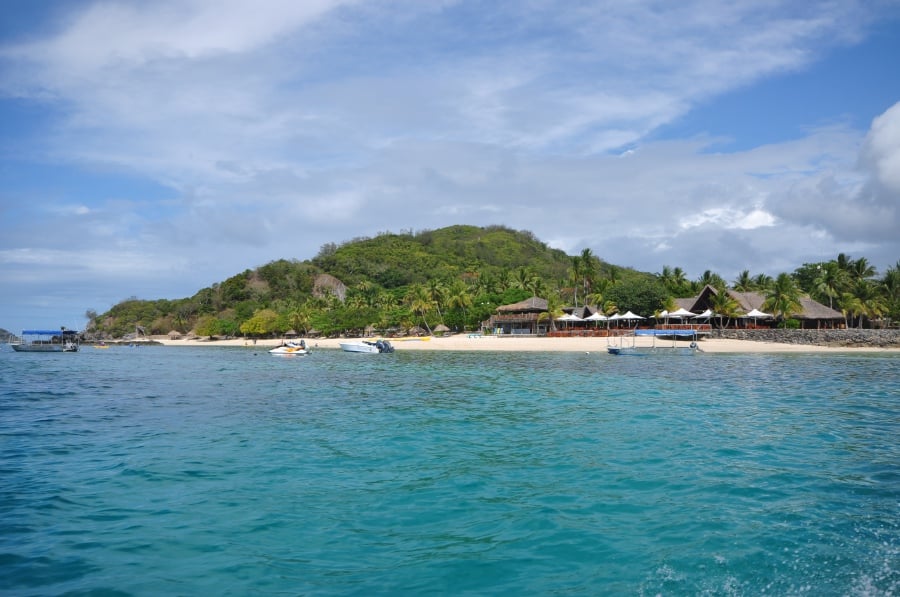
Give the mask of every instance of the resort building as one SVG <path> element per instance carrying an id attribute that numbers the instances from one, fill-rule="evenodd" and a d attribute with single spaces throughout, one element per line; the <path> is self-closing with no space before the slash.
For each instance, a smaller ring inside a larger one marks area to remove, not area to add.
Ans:
<path id="1" fill-rule="evenodd" d="M 529 335 L 544 335 L 550 327 L 550 320 L 548 314 L 548 300 L 534 296 L 528 299 L 512 304 L 498 307 L 495 314 L 491 316 L 489 320 L 483 322 L 482 327 L 494 334 Z"/>
<path id="2" fill-rule="evenodd" d="M 843 314 L 804 295 L 800 299 L 801 311 L 788 316 L 799 321 L 802 329 L 831 329 L 844 327 L 845 321 Z M 715 311 L 712 307 L 712 298 L 718 295 L 720 291 L 710 285 L 706 285 L 698 296 L 692 298 L 676 299 L 676 304 L 680 307 L 697 314 L 708 310 Z M 729 296 L 737 302 L 740 311 L 745 314 L 755 310 L 764 312 L 763 305 L 766 299 L 765 294 L 758 292 L 740 292 L 732 290 L 726 290 Z M 773 319 L 754 319 L 746 317 L 737 317 L 732 325 L 736 327 L 771 327 L 775 323 Z"/>
<path id="3" fill-rule="evenodd" d="M 589 319 L 597 310 L 592 306 L 566 307 L 561 310 L 568 316 L 576 316 L 569 320 L 564 319 L 551 322 L 546 299 L 534 296 L 521 302 L 498 307 L 495 314 L 481 324 L 484 332 L 500 335 L 548 335 L 554 326 L 557 330 L 553 335 L 605 335 L 619 332 L 623 321 L 626 327 L 653 327 L 673 329 L 688 328 L 707 334 L 715 322 L 715 327 L 724 326 L 740 328 L 767 328 L 777 324 L 772 316 L 763 314 L 754 318 L 753 313 L 763 312 L 766 298 L 763 293 L 724 290 L 737 303 L 739 315 L 721 320 L 713 314 L 713 298 L 721 292 L 708 284 L 696 297 L 675 299 L 675 303 L 682 311 L 683 315 L 673 313 L 674 319 L 655 318 L 650 314 L 635 319 L 642 321 L 632 323 L 622 318 L 611 318 L 605 330 Z M 841 313 L 803 295 L 800 299 L 801 310 L 788 316 L 799 321 L 801 329 L 831 329 L 844 327 L 845 319 Z M 692 320 L 686 311 L 700 317 Z M 612 331 L 610 325 L 614 320 L 616 329 Z"/>

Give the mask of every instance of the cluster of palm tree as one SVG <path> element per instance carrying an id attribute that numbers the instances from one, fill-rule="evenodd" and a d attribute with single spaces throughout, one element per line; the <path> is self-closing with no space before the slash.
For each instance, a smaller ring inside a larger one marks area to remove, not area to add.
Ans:
<path id="1" fill-rule="evenodd" d="M 800 309 L 800 298 L 806 295 L 844 314 L 847 327 L 889 323 L 900 318 L 900 261 L 880 278 L 866 259 L 851 259 L 843 254 L 828 262 L 805 264 L 790 274 L 782 273 L 774 277 L 742 271 L 730 286 L 720 275 L 708 270 L 695 280 L 689 280 L 682 268 L 665 266 L 659 274 L 643 274 L 604 263 L 587 248 L 572 258 L 566 278 L 550 280 L 526 266 L 491 272 L 470 271 L 461 276 L 445 279 L 437 277 L 389 290 L 365 279 L 348 289 L 342 298 L 333 293 L 295 294 L 290 297 L 254 297 L 252 311 L 242 311 L 240 304 L 196 315 L 176 310 L 157 327 L 176 325 L 180 329 L 193 329 L 200 335 L 238 334 L 263 335 L 282 333 L 291 329 L 305 334 L 314 329 L 324 334 L 359 332 L 372 325 L 380 331 L 421 327 L 429 333 L 439 324 L 458 330 L 475 329 L 500 306 L 536 296 L 546 299 L 549 307 L 543 317 L 552 329 L 564 306 L 592 305 L 607 316 L 623 308 L 647 315 L 663 309 L 673 310 L 674 299 L 696 296 L 706 285 L 743 292 L 756 291 L 766 296 L 763 309 L 784 321 Z M 727 321 L 742 314 L 739 305 L 727 292 L 717 292 L 710 307 Z M 145 318 L 135 313 L 135 321 Z"/>
<path id="2" fill-rule="evenodd" d="M 876 270 L 866 258 L 852 259 L 842 252 L 836 259 L 821 263 L 805 264 L 792 274 L 782 273 L 774 278 L 764 274 L 752 276 L 748 270 L 742 271 L 730 286 L 732 290 L 743 292 L 755 291 L 766 296 L 763 309 L 783 320 L 801 309 L 800 299 L 805 295 L 842 313 L 847 327 L 878 323 L 886 326 L 900 318 L 900 262 L 889 268 L 879 280 Z M 694 296 L 707 284 L 721 290 L 728 288 L 723 278 L 707 270 L 697 281 L 689 281 L 680 268 L 664 267 L 659 279 L 674 296 Z M 711 308 L 726 319 L 740 315 L 739 305 L 728 293 L 720 292 L 712 300 Z"/>
<path id="3" fill-rule="evenodd" d="M 809 290 L 811 296 L 835 309 L 840 310 L 848 321 L 855 320 L 858 327 L 862 327 L 865 321 L 873 322 L 877 320 L 896 320 L 900 315 L 897 308 L 900 301 L 900 260 L 895 266 L 889 267 L 882 278 L 878 280 L 876 270 L 865 258 L 851 259 L 841 252 L 835 260 L 815 265 L 815 273 L 812 279 L 812 286 Z"/>

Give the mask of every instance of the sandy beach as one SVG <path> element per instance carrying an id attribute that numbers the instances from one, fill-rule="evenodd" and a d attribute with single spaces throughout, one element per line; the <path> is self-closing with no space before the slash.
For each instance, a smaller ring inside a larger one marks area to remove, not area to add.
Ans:
<path id="1" fill-rule="evenodd" d="M 397 351 L 431 350 L 444 351 L 546 351 L 569 352 L 606 352 L 607 338 L 589 337 L 564 338 L 496 336 L 480 336 L 472 334 L 457 334 L 443 337 L 401 338 L 389 339 Z M 900 353 L 899 348 L 847 347 L 833 347 L 722 339 L 703 339 L 698 343 L 701 350 L 708 353 L 842 353 L 879 352 Z M 279 339 L 251 340 L 242 338 L 226 340 L 175 340 L 164 337 L 154 337 L 153 340 L 167 346 L 214 346 L 264 348 L 278 346 L 283 342 Z M 329 338 L 325 339 L 307 339 L 307 344 L 314 349 L 340 349 L 340 343 L 360 339 L 346 338 Z M 642 337 L 637 339 L 637 347 L 647 347 L 652 346 L 653 338 Z M 657 346 L 668 347 L 672 345 L 671 341 L 657 339 Z M 679 346 L 687 346 L 688 342 L 679 342 Z M 631 338 L 625 340 L 630 347 Z"/>

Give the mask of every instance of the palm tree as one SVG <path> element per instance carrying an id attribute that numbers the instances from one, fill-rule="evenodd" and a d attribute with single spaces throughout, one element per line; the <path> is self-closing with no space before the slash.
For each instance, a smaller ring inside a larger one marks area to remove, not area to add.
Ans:
<path id="1" fill-rule="evenodd" d="M 849 270 L 851 277 L 854 281 L 861 280 L 868 280 L 876 275 L 876 270 L 868 261 L 865 257 L 863 257 L 851 262 Z"/>
<path id="2" fill-rule="evenodd" d="M 597 264 L 596 259 L 589 247 L 582 250 L 581 257 L 581 271 L 583 283 L 583 295 L 586 297 L 589 293 L 592 287 L 593 279 L 596 274 L 597 268 Z"/>
<path id="3" fill-rule="evenodd" d="M 707 285 L 711 286 L 717 289 L 723 289 L 727 287 L 727 285 L 724 280 L 720 275 L 715 273 L 710 270 L 705 270 L 698 282 L 702 288 Z"/>
<path id="4" fill-rule="evenodd" d="M 781 273 L 777 277 L 771 290 L 767 293 L 766 298 L 763 304 L 763 309 L 771 311 L 777 318 L 783 320 L 792 314 L 802 310 L 802 306 L 800 302 L 801 295 L 801 291 L 792 277 L 786 273 Z"/>
<path id="5" fill-rule="evenodd" d="M 447 304 L 450 309 L 461 309 L 463 313 L 464 330 L 467 318 L 466 309 L 472 306 L 473 302 L 473 298 L 466 285 L 462 280 L 455 280 L 448 289 L 447 294 Z"/>
<path id="6" fill-rule="evenodd" d="M 773 286 L 774 282 L 773 278 L 763 273 L 761 273 L 753 278 L 753 286 L 755 290 L 760 291 L 764 291 L 768 290 Z"/>
<path id="7" fill-rule="evenodd" d="M 688 284 L 688 280 L 685 272 L 679 267 L 675 267 L 672 272 L 672 282 L 674 290 L 678 294 L 682 293 Z"/>
<path id="8" fill-rule="evenodd" d="M 740 292 L 746 292 L 754 290 L 753 280 L 750 274 L 749 270 L 743 270 L 733 284 L 733 289 Z"/>
<path id="9" fill-rule="evenodd" d="M 406 297 L 406 301 L 410 309 L 416 314 L 420 316 L 430 336 L 431 330 L 428 324 L 425 316 L 434 308 L 434 303 L 429 292 L 428 288 L 421 284 L 414 284 L 409 287 Z"/>
<path id="10" fill-rule="evenodd" d="M 845 320 L 845 327 L 851 327 L 850 323 L 854 317 L 859 316 L 860 326 L 861 328 L 862 316 L 864 311 L 864 307 L 861 300 L 851 292 L 846 292 L 842 294 L 840 302 L 841 310 Z"/>
<path id="11" fill-rule="evenodd" d="M 727 291 L 723 290 L 712 294 L 710 301 L 710 306 L 719 318 L 720 327 L 728 327 L 732 319 L 737 317 L 739 313 L 740 305 Z M 726 319 L 725 325 L 722 324 L 722 318 Z"/>
<path id="12" fill-rule="evenodd" d="M 845 288 L 849 279 L 847 272 L 841 269 L 837 262 L 831 261 L 818 268 L 819 274 L 814 281 L 816 291 L 822 295 L 828 297 L 829 303 L 829 307 L 833 309 L 833 299 L 840 296 L 841 290 Z"/>
<path id="13" fill-rule="evenodd" d="M 551 331 L 556 331 L 555 320 L 559 317 L 563 315 L 562 304 L 562 300 L 560 296 L 557 292 L 551 292 L 547 297 L 548 306 L 547 307 L 547 311 L 543 312 L 538 315 L 538 323 L 549 318 Z"/>
<path id="14" fill-rule="evenodd" d="M 860 314 L 859 327 L 862 327 L 863 317 L 868 318 L 870 322 L 883 316 L 888 310 L 887 302 L 876 284 L 868 280 L 862 278 L 857 280 L 853 286 L 851 291 L 855 298 L 858 299 L 861 307 Z"/>
<path id="15" fill-rule="evenodd" d="M 572 266 L 571 271 L 573 282 L 573 291 L 574 295 L 573 302 L 575 307 L 578 307 L 577 294 L 577 289 L 582 270 L 582 261 L 580 256 L 571 256 L 571 262 Z"/>
<path id="16" fill-rule="evenodd" d="M 302 330 L 304 335 L 308 334 L 309 327 L 311 316 L 308 304 L 300 305 L 293 304 L 287 315 L 289 325 L 295 330 Z"/>
<path id="17" fill-rule="evenodd" d="M 896 265 L 888 268 L 881 282 L 881 286 L 886 298 L 888 309 L 888 314 L 890 318 L 900 318 L 900 260 Z"/>
<path id="18" fill-rule="evenodd" d="M 429 295 L 438 312 L 439 318 L 442 325 L 444 323 L 441 305 L 445 303 L 447 291 L 446 286 L 437 278 L 431 278 L 426 282 Z"/>

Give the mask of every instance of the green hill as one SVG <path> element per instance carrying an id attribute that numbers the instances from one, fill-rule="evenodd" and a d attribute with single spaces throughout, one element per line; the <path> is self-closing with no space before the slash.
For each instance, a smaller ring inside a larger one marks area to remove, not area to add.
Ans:
<path id="1" fill-rule="evenodd" d="M 498 305 L 512 303 L 535 294 L 558 299 L 559 304 L 585 303 L 584 294 L 601 280 L 654 279 L 649 275 L 607 264 L 588 254 L 589 266 L 579 273 L 577 285 L 572 264 L 586 261 L 549 247 L 529 232 L 500 227 L 455 226 L 417 232 L 391 233 L 323 246 L 314 259 L 302 261 L 281 259 L 235 275 L 213 286 L 199 290 L 193 297 L 175 300 L 125 300 L 92 320 L 87 331 L 115 337 L 134 332 L 139 326 L 149 334 L 193 331 L 199 335 L 278 334 L 292 328 L 302 333 L 312 329 L 328 334 L 359 331 L 370 325 L 379 329 L 445 325 L 455 329 L 472 329 L 489 316 Z"/>

